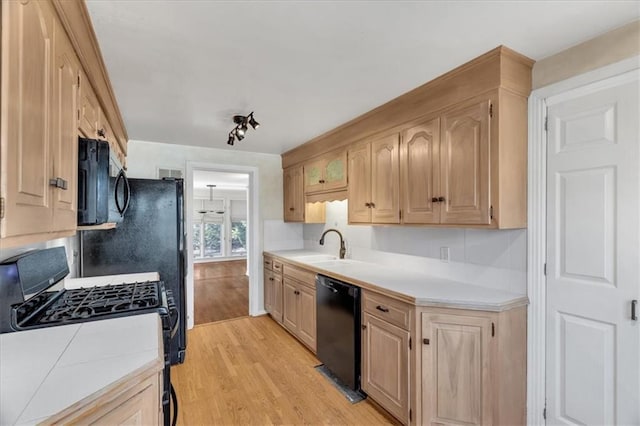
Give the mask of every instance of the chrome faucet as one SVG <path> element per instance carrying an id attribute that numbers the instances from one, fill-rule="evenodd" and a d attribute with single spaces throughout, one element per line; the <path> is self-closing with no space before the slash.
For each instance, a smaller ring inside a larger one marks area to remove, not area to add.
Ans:
<path id="1" fill-rule="evenodd" d="M 345 258 L 346 250 L 343 237 L 341 233 L 336 229 L 329 229 L 325 231 L 324 232 L 319 241 L 319 245 L 324 245 L 324 239 L 326 234 L 330 232 L 335 232 L 339 235 L 340 239 L 340 247 L 339 256 L 340 260 Z"/>

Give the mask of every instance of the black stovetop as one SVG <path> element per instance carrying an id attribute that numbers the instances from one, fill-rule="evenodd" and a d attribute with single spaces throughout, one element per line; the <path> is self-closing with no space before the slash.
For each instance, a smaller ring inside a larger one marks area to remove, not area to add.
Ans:
<path id="1" fill-rule="evenodd" d="M 32 327 L 40 327 L 50 325 L 59 325 L 81 321 L 139 313 L 162 307 L 160 283 L 152 281 L 145 282 L 76 289 L 62 290 L 55 292 L 43 292 L 14 308 L 16 324 L 21 328 Z"/>

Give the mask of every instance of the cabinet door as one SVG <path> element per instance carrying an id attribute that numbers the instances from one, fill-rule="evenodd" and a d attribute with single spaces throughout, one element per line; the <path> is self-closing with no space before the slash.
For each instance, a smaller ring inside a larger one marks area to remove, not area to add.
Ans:
<path id="1" fill-rule="evenodd" d="M 60 188 L 53 188 L 53 231 L 75 230 L 77 226 L 77 194 L 78 156 L 78 125 L 77 114 L 78 110 L 77 101 L 78 95 L 79 65 L 74 50 L 61 25 L 56 23 L 55 29 L 53 95 L 54 106 L 53 111 L 53 129 L 51 147 L 53 162 L 53 178 L 62 179 L 66 184 L 66 189 Z"/>
<path id="2" fill-rule="evenodd" d="M 297 284 L 285 278 L 283 282 L 283 325 L 295 334 L 297 334 L 298 326 L 298 309 Z"/>
<path id="3" fill-rule="evenodd" d="M 85 74 L 83 72 L 81 75 L 80 102 L 80 114 L 79 129 L 84 136 L 90 138 L 98 138 L 98 133 L 97 135 L 99 116 L 99 104 L 96 96 Z"/>
<path id="4" fill-rule="evenodd" d="M 409 400 L 409 332 L 372 316 L 365 312 L 363 316 L 362 351 L 362 373 L 361 378 L 363 390 L 374 400 L 397 418 L 406 424 L 408 423 Z"/>
<path id="5" fill-rule="evenodd" d="M 371 142 L 371 191 L 372 195 L 371 200 L 372 204 L 371 215 L 371 219 L 372 223 L 400 223 L 399 209 L 400 198 L 399 193 L 400 189 L 399 182 L 400 178 L 399 173 L 399 137 L 397 133 Z"/>
<path id="6" fill-rule="evenodd" d="M 298 290 L 299 308 L 298 337 L 315 352 L 316 350 L 316 297 L 315 290 L 301 285 L 296 289 Z"/>
<path id="7" fill-rule="evenodd" d="M 3 22 L 2 35 L 2 122 L 0 126 L 2 134 L 2 196 L 5 200 L 5 216 L 2 222 L 2 237 L 6 237 L 48 232 L 52 225 L 50 178 L 52 174 L 50 155 L 51 121 L 53 11 L 49 2 L 31 1 L 2 1 Z"/>
<path id="8" fill-rule="evenodd" d="M 272 297 L 272 317 L 281 324 L 283 321 L 283 284 L 282 275 L 273 273 L 274 282 Z"/>
<path id="9" fill-rule="evenodd" d="M 490 224 L 489 185 L 490 181 L 489 110 L 489 101 L 483 101 L 453 111 L 442 115 L 441 163 L 441 191 L 445 200 L 441 205 L 441 223 L 450 224 Z"/>
<path id="10" fill-rule="evenodd" d="M 427 224 L 440 223 L 440 207 L 438 201 L 433 201 L 440 196 L 439 190 L 440 186 L 440 169 L 439 146 L 440 142 L 439 127 L 439 119 L 437 118 L 403 131 L 400 151 L 401 165 L 401 181 L 402 195 L 401 208 L 403 212 L 403 223 Z"/>
<path id="11" fill-rule="evenodd" d="M 345 150 L 334 153 L 331 153 L 327 156 L 324 164 L 323 175 L 324 175 L 323 180 L 324 190 L 334 190 L 344 188 L 347 186 L 347 154 Z"/>
<path id="12" fill-rule="evenodd" d="M 325 162 L 323 159 L 308 163 L 304 165 L 304 193 L 311 193 L 323 190 L 324 188 L 324 178 L 323 173 Z"/>
<path id="13" fill-rule="evenodd" d="M 268 313 L 272 314 L 273 310 L 273 301 L 274 285 L 274 281 L 273 272 L 264 268 L 264 305 L 265 309 Z"/>
<path id="14" fill-rule="evenodd" d="M 367 144 L 348 151 L 348 218 L 349 223 L 371 223 L 371 209 L 369 206 L 371 202 L 371 155 L 370 146 Z"/>
<path id="15" fill-rule="evenodd" d="M 486 318 L 458 315 L 423 313 L 422 318 L 423 339 L 428 339 L 428 344 L 422 344 L 422 424 L 433 425 L 487 425 L 492 423 L 490 373 L 489 344 L 491 337 L 491 321 Z"/>
<path id="16" fill-rule="evenodd" d="M 303 181 L 303 177 L 302 166 L 294 166 L 286 169 L 283 173 L 284 195 L 284 222 L 304 222 L 304 204 Z"/>
<path id="17" fill-rule="evenodd" d="M 160 402 L 160 394 L 157 383 L 153 383 L 148 386 L 138 393 L 126 400 L 121 402 L 104 415 L 95 420 L 86 422 L 85 424 L 92 425 L 116 425 L 139 426 L 155 424 L 160 424 L 160 416 L 161 412 L 159 408 Z"/>

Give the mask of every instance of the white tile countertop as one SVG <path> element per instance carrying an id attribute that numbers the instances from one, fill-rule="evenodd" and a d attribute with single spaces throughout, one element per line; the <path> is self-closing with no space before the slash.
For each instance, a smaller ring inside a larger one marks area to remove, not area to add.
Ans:
<path id="1" fill-rule="evenodd" d="M 400 266 L 390 266 L 349 259 L 339 260 L 330 260 L 326 254 L 310 250 L 288 250 L 264 252 L 320 273 L 370 290 L 376 291 L 419 306 L 432 306 L 494 311 L 501 311 L 528 304 L 528 296 L 446 279 L 429 275 L 428 273 L 405 269 Z"/>
<path id="2" fill-rule="evenodd" d="M 148 368 L 159 362 L 161 365 L 163 355 L 161 322 L 158 313 L 152 313 L 62 326 L 49 327 L 0 335 L 0 425 L 35 424 L 48 418 L 81 401 L 90 401 L 93 395 L 123 378 L 141 369 Z"/>

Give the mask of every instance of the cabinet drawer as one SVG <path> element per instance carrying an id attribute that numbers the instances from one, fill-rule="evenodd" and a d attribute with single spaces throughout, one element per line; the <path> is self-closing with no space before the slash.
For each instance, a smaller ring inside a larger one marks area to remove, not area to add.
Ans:
<path id="1" fill-rule="evenodd" d="M 283 265 L 281 262 L 274 260 L 272 262 L 272 270 L 277 273 L 282 273 Z"/>
<path id="2" fill-rule="evenodd" d="M 272 258 L 264 256 L 264 269 L 269 270 L 273 270 L 273 262 Z"/>
<path id="3" fill-rule="evenodd" d="M 315 288 L 315 278 L 316 274 L 313 272 L 287 264 L 283 264 L 284 275 L 293 278 L 306 285 Z"/>
<path id="4" fill-rule="evenodd" d="M 367 312 L 376 317 L 377 317 L 406 330 L 410 330 L 411 307 L 411 306 L 387 297 L 367 291 L 363 291 L 362 310 Z"/>

